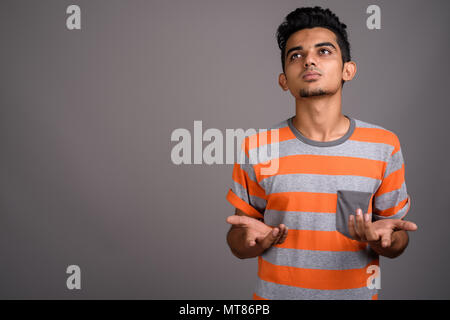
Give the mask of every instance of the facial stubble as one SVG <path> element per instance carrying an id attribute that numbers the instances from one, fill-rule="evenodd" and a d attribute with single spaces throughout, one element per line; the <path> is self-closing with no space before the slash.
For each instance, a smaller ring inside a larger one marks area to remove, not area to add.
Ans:
<path id="1" fill-rule="evenodd" d="M 308 97 L 319 96 L 326 95 L 327 93 L 327 92 L 320 88 L 312 90 L 306 89 L 301 89 L 300 92 L 300 97 L 304 97 L 302 98 Z"/>

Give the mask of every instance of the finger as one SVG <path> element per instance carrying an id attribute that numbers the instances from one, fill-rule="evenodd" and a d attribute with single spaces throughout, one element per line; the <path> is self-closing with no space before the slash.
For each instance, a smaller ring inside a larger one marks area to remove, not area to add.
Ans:
<path id="1" fill-rule="evenodd" d="M 256 243 L 255 239 L 247 239 L 246 243 L 247 247 L 252 247 L 256 245 Z"/>
<path id="2" fill-rule="evenodd" d="M 255 238 L 255 242 L 258 244 L 261 244 L 265 237 L 266 236 L 259 236 Z"/>
<path id="3" fill-rule="evenodd" d="M 281 233 L 281 231 L 279 227 L 277 227 L 278 229 L 277 235 L 273 238 L 272 244 L 270 245 L 269 246 L 277 244 L 277 243 L 279 240 Z M 262 242 L 265 240 L 263 239 L 267 237 L 267 234 L 262 240 L 261 242 Z M 273 229 L 270 231 L 273 232 Z"/>
<path id="4" fill-rule="evenodd" d="M 374 229 L 370 218 L 371 218 L 369 213 L 365 213 L 367 214 L 364 214 L 364 227 L 366 238 L 369 241 L 374 241 L 378 240 L 378 236 Z"/>
<path id="5" fill-rule="evenodd" d="M 262 240 L 260 244 L 261 245 L 263 249 L 265 249 L 269 248 L 273 244 L 277 237 L 279 233 L 279 228 L 276 227 L 272 229 Z"/>
<path id="6" fill-rule="evenodd" d="M 348 230 L 351 237 L 352 238 L 356 240 L 358 240 L 358 237 L 355 231 L 355 219 L 354 215 L 350 215 L 349 217 L 348 224 Z"/>
<path id="7" fill-rule="evenodd" d="M 381 239 L 381 243 L 383 248 L 386 248 L 390 246 L 391 244 L 391 233 L 384 233 L 383 235 L 382 233 Z"/>
<path id="8" fill-rule="evenodd" d="M 288 234 L 288 228 L 286 225 L 285 230 L 283 237 L 279 240 L 278 244 L 282 244 L 286 239 Z"/>
<path id="9" fill-rule="evenodd" d="M 278 244 L 280 240 L 284 235 L 285 231 L 285 227 L 286 228 L 284 224 L 280 224 L 278 227 L 280 231 L 279 232 L 276 239 L 275 238 L 274 244 Z"/>
<path id="10" fill-rule="evenodd" d="M 397 219 L 393 221 L 396 228 L 408 231 L 414 231 L 418 228 L 416 224 L 412 222 L 399 219 Z"/>
<path id="11" fill-rule="evenodd" d="M 241 216 L 235 215 L 231 215 L 233 216 L 228 216 L 226 220 L 226 222 L 232 225 L 238 226 L 242 226 L 241 220 Z"/>
<path id="12" fill-rule="evenodd" d="M 285 240 L 287 235 L 287 231 L 288 229 L 286 225 L 282 224 L 283 225 L 279 225 L 283 227 L 283 231 L 278 240 L 276 243 L 277 244 L 281 244 Z"/>
<path id="13" fill-rule="evenodd" d="M 251 222 L 251 218 L 245 216 L 233 215 L 228 217 L 227 216 L 226 222 L 235 226 L 240 227 L 244 227 L 248 226 Z"/>
<path id="14" fill-rule="evenodd" d="M 262 245 L 263 241 L 267 238 L 267 236 L 273 232 L 274 232 L 275 227 L 270 227 L 270 232 L 266 232 L 265 234 L 260 234 L 254 238 L 257 244 Z M 274 236 L 274 240 L 276 240 L 278 237 L 280 232 L 278 227 L 278 231 L 276 236 Z"/>
<path id="15" fill-rule="evenodd" d="M 366 240 L 364 228 L 364 223 L 361 209 L 357 209 L 356 214 L 356 232 L 360 239 L 364 241 L 365 240 Z"/>
<path id="16" fill-rule="evenodd" d="M 256 245 L 257 241 L 257 239 L 256 239 L 258 234 L 247 228 L 245 234 L 245 246 L 248 248 L 254 247 Z"/>

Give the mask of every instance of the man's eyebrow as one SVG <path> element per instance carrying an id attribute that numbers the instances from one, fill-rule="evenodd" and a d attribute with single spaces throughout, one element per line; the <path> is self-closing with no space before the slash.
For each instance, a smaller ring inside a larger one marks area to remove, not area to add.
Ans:
<path id="1" fill-rule="evenodd" d="M 319 43 L 314 46 L 317 47 L 326 46 L 330 46 L 332 47 L 336 50 L 337 50 L 336 48 L 332 43 L 328 42 L 321 42 L 323 43 Z"/>
<path id="2" fill-rule="evenodd" d="M 315 44 L 315 47 L 329 46 L 337 50 L 335 46 L 330 42 L 323 42 L 321 43 Z M 289 49 L 286 53 L 286 57 L 288 56 L 290 52 L 298 50 L 302 50 L 304 48 L 301 46 L 297 46 Z"/>
<path id="3" fill-rule="evenodd" d="M 304 48 L 301 46 L 295 46 L 297 47 L 293 47 L 289 49 L 286 53 L 286 57 L 288 56 L 290 52 L 298 50 L 302 50 Z"/>

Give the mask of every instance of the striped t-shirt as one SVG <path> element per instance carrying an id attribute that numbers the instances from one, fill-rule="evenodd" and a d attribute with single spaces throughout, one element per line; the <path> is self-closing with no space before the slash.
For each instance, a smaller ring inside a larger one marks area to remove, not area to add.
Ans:
<path id="1" fill-rule="evenodd" d="M 398 137 L 387 129 L 346 116 L 350 121 L 350 127 L 345 135 L 334 141 L 322 142 L 309 139 L 299 132 L 292 123 L 292 117 L 270 128 L 265 134 L 266 139 L 262 139 L 261 132 L 257 133 L 258 140 L 256 144 L 249 143 L 249 135 L 243 140 L 242 148 L 245 152 L 245 161 L 239 161 L 234 164 L 231 187 L 226 198 L 235 207 L 255 218 L 262 218 L 265 224 L 275 227 L 282 223 L 289 227 L 288 235 L 284 243 L 272 246 L 258 257 L 258 278 L 256 288 L 253 294 L 253 299 L 378 299 L 377 289 L 367 285 L 369 277 L 374 276 L 371 265 L 379 266 L 379 257 L 366 242 L 360 242 L 349 238 L 347 226 L 349 214 L 355 214 L 358 207 L 371 214 L 372 220 L 385 219 L 403 219 L 410 208 L 410 201 L 405 182 L 405 166 Z M 278 170 L 274 172 L 264 172 L 265 161 L 278 159 Z M 278 129 L 278 139 L 273 142 L 272 129 Z M 272 147 L 278 147 L 278 154 L 269 154 Z M 265 159 L 261 154 L 268 154 Z"/>

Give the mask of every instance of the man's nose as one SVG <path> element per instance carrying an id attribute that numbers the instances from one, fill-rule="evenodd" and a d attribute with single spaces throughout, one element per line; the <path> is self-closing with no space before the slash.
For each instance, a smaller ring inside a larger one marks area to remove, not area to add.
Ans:
<path id="1" fill-rule="evenodd" d="M 312 65 L 316 66 L 316 62 L 315 59 L 312 54 L 308 53 L 305 58 L 304 63 L 305 68 L 307 68 L 311 66 Z"/>

